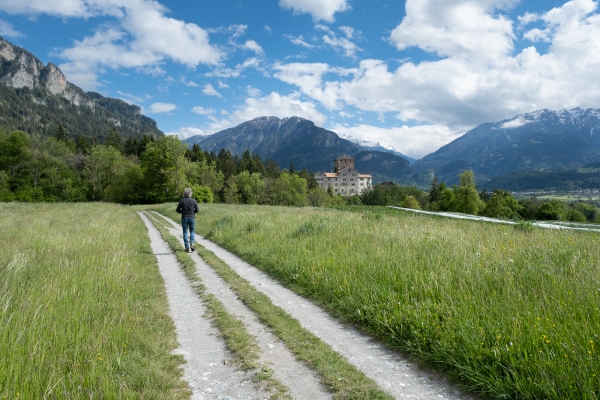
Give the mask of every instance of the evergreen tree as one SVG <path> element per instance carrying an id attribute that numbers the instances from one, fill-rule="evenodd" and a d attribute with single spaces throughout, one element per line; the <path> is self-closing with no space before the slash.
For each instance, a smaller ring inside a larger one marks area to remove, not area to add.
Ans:
<path id="1" fill-rule="evenodd" d="M 224 174 L 226 180 L 235 175 L 237 170 L 237 166 L 235 160 L 230 151 L 223 148 L 220 151 L 217 157 L 216 165 L 218 170 Z"/>
<path id="2" fill-rule="evenodd" d="M 55 138 L 59 141 L 66 141 L 68 140 L 67 137 L 65 130 L 62 124 L 59 124 L 59 126 L 56 132 Z"/>
<path id="3" fill-rule="evenodd" d="M 122 153 L 123 151 L 123 141 L 121 136 L 118 132 L 116 127 L 113 127 L 109 132 L 108 136 L 107 136 L 105 141 L 105 145 L 108 146 L 112 147 Z"/>

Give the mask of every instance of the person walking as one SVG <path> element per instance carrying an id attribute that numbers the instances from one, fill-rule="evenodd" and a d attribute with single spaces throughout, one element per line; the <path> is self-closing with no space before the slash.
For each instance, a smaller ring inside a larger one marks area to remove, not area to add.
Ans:
<path id="1" fill-rule="evenodd" d="M 176 209 L 176 212 L 182 214 L 182 225 L 185 251 L 187 252 L 194 251 L 195 219 L 195 214 L 198 213 L 198 205 L 195 199 L 192 198 L 192 192 L 191 188 L 186 188 L 183 194 L 184 198 L 180 200 Z M 188 238 L 188 230 L 189 232 L 189 241 Z"/>

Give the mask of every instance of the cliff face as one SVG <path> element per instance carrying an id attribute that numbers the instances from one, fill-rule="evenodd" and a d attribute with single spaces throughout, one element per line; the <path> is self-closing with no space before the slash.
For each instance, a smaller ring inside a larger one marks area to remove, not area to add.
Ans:
<path id="1" fill-rule="evenodd" d="M 53 135 L 61 124 L 71 137 L 82 135 L 91 139 L 103 140 L 104 135 L 116 126 L 123 138 L 134 137 L 140 138 L 146 133 L 158 138 L 164 134 L 157 127 L 156 121 L 141 114 L 140 107 L 126 103 L 122 100 L 106 97 L 94 92 L 85 92 L 68 81 L 60 69 L 50 62 L 45 66 L 41 61 L 28 51 L 12 44 L 0 37 L 0 127 L 10 130 L 20 129 L 30 133 L 36 132 L 45 135 Z"/>
<path id="2" fill-rule="evenodd" d="M 77 87 L 69 83 L 62 72 L 58 67 L 51 63 L 45 66 L 34 56 L 30 53 L 6 41 L 0 37 L 0 75 L 0 81 L 7 86 L 17 89 L 27 87 L 33 89 L 42 86 L 55 95 L 63 97 L 73 104 L 79 106 L 88 106 L 94 108 L 95 102 L 91 99 Z"/>

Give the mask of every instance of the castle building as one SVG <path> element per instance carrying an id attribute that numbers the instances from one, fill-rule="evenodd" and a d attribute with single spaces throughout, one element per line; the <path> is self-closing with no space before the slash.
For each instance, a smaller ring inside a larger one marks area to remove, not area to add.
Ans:
<path id="1" fill-rule="evenodd" d="M 330 186 L 334 194 L 339 194 L 346 196 L 360 195 L 366 190 L 371 188 L 372 184 L 372 176 L 369 174 L 361 174 L 354 169 L 354 159 L 346 154 L 337 158 L 334 162 L 334 172 L 319 172 L 315 174 L 318 185 L 326 191 Z"/>

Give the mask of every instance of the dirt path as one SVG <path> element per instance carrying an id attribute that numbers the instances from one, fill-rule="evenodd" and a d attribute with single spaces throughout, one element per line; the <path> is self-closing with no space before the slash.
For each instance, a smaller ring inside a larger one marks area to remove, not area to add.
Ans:
<path id="1" fill-rule="evenodd" d="M 180 346 L 175 352 L 184 356 L 187 362 L 184 366 L 184 378 L 189 384 L 192 391 L 192 400 L 233 398 L 238 399 L 261 399 L 269 397 L 268 393 L 258 393 L 248 374 L 240 371 L 227 363 L 230 359 L 229 352 L 219 334 L 218 330 L 212 327 L 209 321 L 203 317 L 206 310 L 179 267 L 179 263 L 166 242 L 162 238 L 157 230 L 144 214 L 138 213 L 146 225 L 148 229 L 152 250 L 156 256 L 159 268 L 164 280 L 169 303 L 170 315 L 174 322 L 176 329 L 177 339 Z"/>
<path id="2" fill-rule="evenodd" d="M 516 225 L 517 222 L 493 218 L 466 214 L 446 212 L 435 212 L 419 210 L 390 206 L 392 208 L 410 212 L 439 216 L 456 219 L 490 222 L 499 224 Z M 587 231 L 600 232 L 600 226 L 596 225 L 592 225 L 592 226 L 580 223 L 576 223 L 567 221 L 555 221 L 553 222 L 533 222 L 531 225 L 542 228 L 549 229 L 565 229 Z"/>
<path id="3" fill-rule="evenodd" d="M 474 397 L 463 394 L 459 389 L 448 383 L 444 377 L 422 370 L 414 363 L 353 328 L 342 325 L 313 303 L 285 288 L 262 272 L 214 243 L 196 235 L 196 242 L 214 253 L 258 290 L 270 297 L 273 302 L 299 321 L 304 328 L 310 331 L 333 348 L 369 377 L 377 382 L 386 391 L 396 398 L 429 399 L 473 399 Z M 160 214 L 156 213 L 172 224 L 174 233 L 181 238 L 181 231 L 178 224 Z"/>

